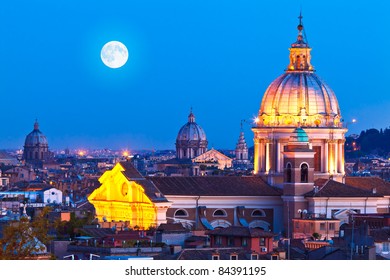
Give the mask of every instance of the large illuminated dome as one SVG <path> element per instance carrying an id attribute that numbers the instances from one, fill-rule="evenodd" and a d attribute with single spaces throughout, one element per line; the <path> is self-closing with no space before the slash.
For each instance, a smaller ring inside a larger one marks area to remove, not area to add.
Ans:
<path id="1" fill-rule="evenodd" d="M 306 133 L 310 148 L 314 154 L 314 161 L 308 165 L 313 171 L 314 179 L 327 179 L 332 178 L 342 183 L 345 174 L 344 165 L 344 146 L 346 129 L 343 125 L 338 102 L 333 91 L 322 79 L 317 76 L 311 63 L 311 49 L 303 36 L 304 32 L 302 21 L 302 16 L 299 16 L 298 34 L 297 39 L 290 47 L 290 62 L 284 73 L 273 81 L 265 91 L 254 127 L 251 128 L 254 133 L 254 173 L 264 177 L 272 185 L 283 187 L 284 181 L 284 171 L 286 167 L 285 156 L 285 150 L 291 136 L 295 134 L 297 127 Z"/>
<path id="2" fill-rule="evenodd" d="M 257 124 L 261 126 L 291 126 L 295 127 L 299 126 L 312 127 L 332 127 L 339 126 L 341 118 L 338 102 L 334 93 L 330 87 L 315 73 L 310 61 L 311 58 L 310 53 L 311 49 L 305 41 L 302 35 L 303 26 L 300 22 L 298 26 L 298 37 L 296 42 L 291 45 L 290 52 L 290 63 L 285 73 L 280 76 L 271 83 L 264 94 L 258 115 Z"/>

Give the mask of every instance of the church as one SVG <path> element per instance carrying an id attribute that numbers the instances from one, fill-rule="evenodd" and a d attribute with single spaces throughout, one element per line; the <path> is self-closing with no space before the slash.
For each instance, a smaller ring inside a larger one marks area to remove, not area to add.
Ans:
<path id="1" fill-rule="evenodd" d="M 344 166 L 344 147 L 346 128 L 343 124 L 341 113 L 335 93 L 316 73 L 311 62 L 311 49 L 303 35 L 304 26 L 300 15 L 296 42 L 291 44 L 289 62 L 284 73 L 271 82 L 263 95 L 258 115 L 252 129 L 254 136 L 254 171 L 252 176 L 203 176 L 192 164 L 193 159 L 202 160 L 201 155 L 207 153 L 207 141 L 206 134 L 195 121 L 195 117 L 191 110 L 187 123 L 179 131 L 176 143 L 177 156 L 176 161 L 187 165 L 191 170 L 181 176 L 144 177 L 128 162 L 119 162 L 112 171 L 107 171 L 99 180 L 102 186 L 96 190 L 87 198 L 95 207 L 98 220 L 102 223 L 128 222 L 131 226 L 154 227 L 167 223 L 179 223 L 191 230 L 210 230 L 235 226 L 257 228 L 290 238 L 294 232 L 293 220 L 305 219 L 318 222 L 329 227 L 323 230 L 327 232 L 338 232 L 340 227 L 348 223 L 349 214 L 366 214 L 389 213 L 390 205 L 390 184 L 378 178 L 368 178 L 346 177 Z M 248 151 L 243 132 L 238 141 L 235 160 L 245 164 L 248 160 Z M 308 238 L 313 233 L 309 229 L 301 233 Z"/>

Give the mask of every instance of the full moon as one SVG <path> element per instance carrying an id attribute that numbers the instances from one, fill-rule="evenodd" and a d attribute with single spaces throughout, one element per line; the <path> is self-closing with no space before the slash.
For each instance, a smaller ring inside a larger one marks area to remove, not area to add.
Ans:
<path id="1" fill-rule="evenodd" d="M 121 67 L 127 62 L 128 58 L 128 51 L 125 45 L 122 43 L 118 41 L 110 41 L 104 45 L 101 51 L 101 58 L 104 64 L 109 67 L 112 68 L 119 68 Z"/>

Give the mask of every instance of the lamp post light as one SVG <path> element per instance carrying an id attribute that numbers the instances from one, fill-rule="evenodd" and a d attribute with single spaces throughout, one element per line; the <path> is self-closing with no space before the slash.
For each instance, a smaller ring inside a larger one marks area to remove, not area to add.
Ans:
<path id="1" fill-rule="evenodd" d="M 357 122 L 357 121 L 354 117 L 352 120 L 346 123 L 346 127 L 347 129 L 349 124 L 353 124 Z"/>

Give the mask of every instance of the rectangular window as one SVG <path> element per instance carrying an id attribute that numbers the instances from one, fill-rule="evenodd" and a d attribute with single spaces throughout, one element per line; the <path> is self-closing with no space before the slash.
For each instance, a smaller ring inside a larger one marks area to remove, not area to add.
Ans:
<path id="1" fill-rule="evenodd" d="M 251 260 L 258 260 L 258 254 L 252 254 L 251 256 Z"/>
<path id="2" fill-rule="evenodd" d="M 234 246 L 234 237 L 228 237 L 228 246 Z"/>
<path id="3" fill-rule="evenodd" d="M 325 229 L 325 223 L 320 223 L 320 230 L 324 231 Z"/>
<path id="4" fill-rule="evenodd" d="M 335 230 L 335 224 L 333 223 L 329 223 L 329 230 Z"/>
<path id="5" fill-rule="evenodd" d="M 383 243 L 382 247 L 383 245 L 382 251 L 385 252 L 389 252 L 390 246 L 389 245 L 390 243 L 388 242 L 383 242 Z"/>
<path id="6" fill-rule="evenodd" d="M 248 245 L 248 239 L 246 238 L 242 238 L 242 246 L 245 247 Z"/>
<path id="7" fill-rule="evenodd" d="M 265 238 L 261 237 L 260 240 L 260 246 L 265 246 Z"/>
<path id="8" fill-rule="evenodd" d="M 219 255 L 212 255 L 212 260 L 219 260 Z"/>
<path id="9" fill-rule="evenodd" d="M 222 237 L 220 236 L 216 236 L 215 239 L 215 245 L 222 245 Z"/>
<path id="10" fill-rule="evenodd" d="M 231 254 L 230 256 L 230 260 L 238 260 L 238 255 L 235 254 Z"/>

